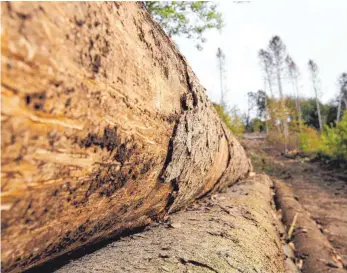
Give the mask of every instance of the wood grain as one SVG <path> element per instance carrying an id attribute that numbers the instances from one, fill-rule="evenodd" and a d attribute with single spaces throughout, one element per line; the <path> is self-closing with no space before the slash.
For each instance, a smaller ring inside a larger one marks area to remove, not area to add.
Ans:
<path id="1" fill-rule="evenodd" d="M 1 39 L 2 97 L 1 105 L 2 141 L 2 183 L 1 187 L 2 217 L 2 272 L 18 272 L 84 245 L 92 243 L 160 219 L 169 212 L 182 208 L 198 197 L 231 184 L 248 174 L 250 165 L 242 147 L 225 128 L 194 74 L 181 54 L 139 3 L 95 2 L 3 2 Z"/>

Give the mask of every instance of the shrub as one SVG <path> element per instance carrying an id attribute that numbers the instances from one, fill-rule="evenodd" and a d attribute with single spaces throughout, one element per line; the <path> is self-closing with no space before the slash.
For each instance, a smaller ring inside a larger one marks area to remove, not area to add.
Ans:
<path id="1" fill-rule="evenodd" d="M 215 104 L 213 104 L 217 112 L 225 124 L 227 128 L 229 128 L 236 136 L 241 137 L 245 129 L 242 119 L 242 118 L 239 114 L 236 108 L 231 109 L 229 112 L 226 111 L 224 106 L 219 105 L 214 103 Z"/>
<path id="2" fill-rule="evenodd" d="M 311 127 L 303 126 L 302 127 L 302 131 L 299 135 L 299 144 L 302 151 L 307 154 L 312 154 L 317 152 L 321 149 L 322 145 L 322 140 L 317 130 Z"/>
<path id="3" fill-rule="evenodd" d="M 254 118 L 251 123 L 250 127 L 251 127 L 252 132 L 261 132 L 265 130 L 265 122 L 261 120 L 258 118 Z"/>
<path id="4" fill-rule="evenodd" d="M 336 127 L 330 127 L 325 124 L 324 131 L 322 137 L 323 144 L 321 150 L 322 153 L 334 159 L 342 159 L 347 160 L 347 112 L 346 110 L 342 119 Z"/>

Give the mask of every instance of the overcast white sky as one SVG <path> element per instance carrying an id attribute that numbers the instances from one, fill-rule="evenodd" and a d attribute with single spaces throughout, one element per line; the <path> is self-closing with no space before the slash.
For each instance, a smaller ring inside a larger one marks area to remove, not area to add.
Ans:
<path id="1" fill-rule="evenodd" d="M 287 46 L 287 50 L 299 67 L 301 73 L 300 90 L 300 96 L 314 96 L 308 74 L 307 63 L 310 58 L 316 62 L 320 70 L 322 101 L 327 102 L 338 93 L 337 78 L 341 73 L 347 71 L 347 0 L 252 0 L 248 2 L 240 3 L 230 0 L 219 2 L 219 9 L 223 14 L 225 26 L 221 34 L 215 31 L 206 34 L 207 41 L 202 52 L 194 48 L 195 42 L 182 38 L 175 38 L 180 50 L 184 54 L 203 85 L 207 89 L 210 100 L 219 102 L 220 98 L 219 75 L 216 56 L 217 47 L 221 47 L 226 56 L 226 66 L 227 86 L 230 91 L 226 99 L 230 106 L 237 105 L 244 113 L 247 108 L 247 92 L 256 91 L 263 88 L 263 76 L 260 69 L 257 54 L 260 48 L 266 48 L 271 37 L 278 34 Z M 284 87 L 287 94 L 292 92 L 291 86 L 287 83 Z"/>

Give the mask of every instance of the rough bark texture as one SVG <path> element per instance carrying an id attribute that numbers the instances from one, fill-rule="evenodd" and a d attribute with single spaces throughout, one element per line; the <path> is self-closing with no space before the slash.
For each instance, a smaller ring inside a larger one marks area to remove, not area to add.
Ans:
<path id="1" fill-rule="evenodd" d="M 283 182 L 279 180 L 275 180 L 276 196 L 276 201 L 279 207 L 282 211 L 282 219 L 284 223 L 288 228 L 292 225 L 295 214 L 297 213 L 297 220 L 294 226 L 295 227 L 292 240 L 295 246 L 295 253 L 297 258 L 303 260 L 302 273 L 332 273 L 347 272 L 343 269 L 343 265 L 341 259 L 327 239 L 318 228 L 316 223 L 311 219 L 310 215 L 301 205 L 294 196 L 291 188 Z"/>
<path id="2" fill-rule="evenodd" d="M 18 272 L 81 246 L 116 235 L 123 231 L 147 224 L 185 206 L 197 198 L 231 184 L 247 175 L 251 167 L 242 147 L 226 130 L 190 67 L 158 25 L 153 22 L 140 3 L 63 2 L 49 3 L 2 2 L 2 47 L 2 205 L 2 272 Z"/>
<path id="3" fill-rule="evenodd" d="M 236 272 L 248 272 L 279 273 L 284 272 L 284 256 L 278 233 L 275 214 L 273 209 L 272 182 L 267 175 L 258 175 L 233 185 L 226 193 L 213 195 L 210 199 L 204 199 L 185 210 L 172 215 L 169 224 L 148 228 L 148 230 L 122 239 L 83 257 L 72 261 L 55 272 L 60 273 L 70 273 L 117 272 L 121 273 L 132 272 L 202 272 L 206 273 L 211 272 L 229 273 Z"/>

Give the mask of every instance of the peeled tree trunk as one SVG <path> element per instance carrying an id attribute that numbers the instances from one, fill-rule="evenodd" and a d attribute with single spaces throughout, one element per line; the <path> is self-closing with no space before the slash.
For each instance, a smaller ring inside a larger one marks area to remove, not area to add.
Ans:
<path id="1" fill-rule="evenodd" d="M 197 198 L 225 187 L 246 176 L 251 167 L 242 147 L 221 122 L 201 85 L 181 54 L 139 3 L 95 2 L 40 2 L 34 3 L 2 2 L 2 46 L 2 113 L 2 190 L 1 194 L 2 226 L 2 272 L 19 272 L 82 246 L 93 243 L 163 218 L 168 213 L 184 207 Z"/>

